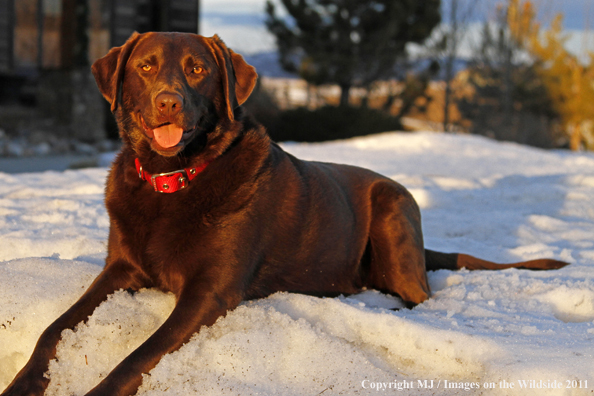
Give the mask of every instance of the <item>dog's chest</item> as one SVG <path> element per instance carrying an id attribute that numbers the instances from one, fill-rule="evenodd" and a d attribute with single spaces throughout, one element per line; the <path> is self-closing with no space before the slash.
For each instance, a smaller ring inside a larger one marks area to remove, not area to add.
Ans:
<path id="1" fill-rule="evenodd" d="M 144 191 L 138 194 L 130 194 L 128 199 L 106 200 L 111 222 L 111 231 L 116 236 L 110 240 L 118 244 L 117 249 L 134 262 L 132 264 L 141 268 L 143 272 L 149 276 L 154 286 L 174 293 L 181 288 L 181 280 L 187 278 L 190 272 L 195 272 L 206 242 L 209 238 L 209 215 L 193 204 L 186 194 L 160 194 L 153 191 Z M 116 248 L 110 245 L 110 249 Z"/>

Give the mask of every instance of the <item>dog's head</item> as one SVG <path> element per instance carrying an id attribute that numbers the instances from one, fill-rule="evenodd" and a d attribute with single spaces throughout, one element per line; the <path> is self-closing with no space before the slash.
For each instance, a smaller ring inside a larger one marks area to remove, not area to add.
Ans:
<path id="1" fill-rule="evenodd" d="M 255 86 L 257 75 L 254 68 L 246 63 L 242 57 L 226 47 L 217 35 L 211 38 L 185 33 L 134 33 L 123 46 L 111 49 L 108 54 L 94 63 L 92 68 L 98 87 L 116 115 L 123 139 L 133 145 L 136 151 L 148 146 L 155 152 L 163 156 L 172 156 L 181 152 L 200 136 L 204 137 L 222 123 L 232 125 L 235 121 L 235 110 L 246 101 Z"/>

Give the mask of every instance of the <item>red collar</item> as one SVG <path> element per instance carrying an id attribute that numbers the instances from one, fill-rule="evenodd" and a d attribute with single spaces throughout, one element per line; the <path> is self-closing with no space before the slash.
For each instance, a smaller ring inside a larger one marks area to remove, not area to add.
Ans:
<path id="1" fill-rule="evenodd" d="M 157 192 L 164 193 L 173 193 L 185 188 L 186 188 L 190 181 L 193 179 L 208 166 L 209 162 L 205 163 L 198 167 L 185 168 L 180 170 L 176 170 L 171 172 L 161 173 L 152 175 L 144 170 L 143 169 L 138 158 L 135 158 L 135 165 L 139 178 L 150 183 Z"/>

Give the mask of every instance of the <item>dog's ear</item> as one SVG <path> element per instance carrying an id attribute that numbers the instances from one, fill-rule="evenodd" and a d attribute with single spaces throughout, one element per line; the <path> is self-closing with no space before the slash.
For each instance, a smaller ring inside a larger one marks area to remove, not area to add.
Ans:
<path id="1" fill-rule="evenodd" d="M 251 94 L 257 82 L 257 73 L 255 68 L 247 63 L 245 61 L 242 56 L 229 49 L 230 54 L 235 76 L 235 94 L 239 105 L 242 105 L 248 98 Z"/>
<path id="2" fill-rule="evenodd" d="M 257 80 L 257 74 L 255 68 L 245 62 L 242 56 L 227 48 L 223 41 L 216 35 L 211 38 L 206 39 L 214 56 L 220 71 L 227 110 L 227 115 L 230 120 L 234 120 L 234 109 L 244 103 L 250 95 L 254 88 Z"/>
<path id="3" fill-rule="evenodd" d="M 120 88 L 123 81 L 125 68 L 127 62 L 133 49 L 140 38 L 140 34 L 135 31 L 122 47 L 114 47 L 103 57 L 94 62 L 91 68 L 93 74 L 96 80 L 97 85 L 100 91 L 106 100 L 111 103 L 111 111 L 114 112 L 117 108 L 117 104 L 122 92 Z"/>

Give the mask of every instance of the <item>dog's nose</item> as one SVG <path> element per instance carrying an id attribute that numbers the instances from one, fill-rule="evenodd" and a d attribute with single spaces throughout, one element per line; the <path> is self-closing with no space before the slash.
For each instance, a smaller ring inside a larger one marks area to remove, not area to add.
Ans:
<path id="1" fill-rule="evenodd" d="M 182 110 L 184 102 L 182 97 L 178 94 L 172 93 L 168 93 L 164 92 L 157 95 L 156 100 L 156 106 L 159 111 L 164 115 L 170 116 L 174 116 Z"/>

